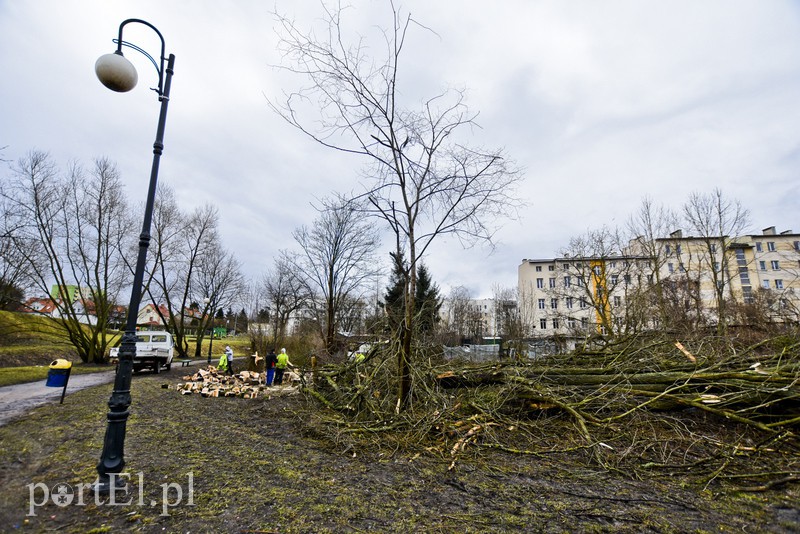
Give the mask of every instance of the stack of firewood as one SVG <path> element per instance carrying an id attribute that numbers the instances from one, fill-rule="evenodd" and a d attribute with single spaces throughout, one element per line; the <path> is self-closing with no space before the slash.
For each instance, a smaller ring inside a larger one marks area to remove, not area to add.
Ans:
<path id="1" fill-rule="evenodd" d="M 255 399 L 264 391 L 268 389 L 264 382 L 264 374 L 252 371 L 242 371 L 233 375 L 228 375 L 219 371 L 212 365 L 204 369 L 199 369 L 196 373 L 182 377 L 183 382 L 173 385 L 164 385 L 163 387 L 177 390 L 183 395 L 198 393 L 204 397 L 238 397 L 250 399 Z M 289 380 L 287 384 L 292 384 L 293 380 Z M 291 388 L 294 393 L 298 388 Z"/>

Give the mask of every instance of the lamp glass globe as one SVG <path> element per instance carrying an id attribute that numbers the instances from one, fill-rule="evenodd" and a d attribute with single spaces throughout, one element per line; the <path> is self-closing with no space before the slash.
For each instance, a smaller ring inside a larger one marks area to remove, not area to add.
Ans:
<path id="1" fill-rule="evenodd" d="M 120 54 L 114 53 L 110 53 L 102 56 L 96 61 L 95 68 L 96 75 L 103 85 L 112 90 L 118 92 L 126 92 L 132 90 L 136 85 L 138 81 L 138 74 L 133 64 Z"/>

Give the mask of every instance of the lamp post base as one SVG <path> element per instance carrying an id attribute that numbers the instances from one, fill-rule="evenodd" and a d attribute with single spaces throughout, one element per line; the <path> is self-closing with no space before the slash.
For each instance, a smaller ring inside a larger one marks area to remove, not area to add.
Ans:
<path id="1" fill-rule="evenodd" d="M 115 474 L 111 474 L 105 477 L 101 476 L 91 485 L 91 490 L 93 494 L 103 496 L 108 496 L 113 492 L 115 496 L 118 493 L 128 494 L 128 485 L 125 479 Z"/>

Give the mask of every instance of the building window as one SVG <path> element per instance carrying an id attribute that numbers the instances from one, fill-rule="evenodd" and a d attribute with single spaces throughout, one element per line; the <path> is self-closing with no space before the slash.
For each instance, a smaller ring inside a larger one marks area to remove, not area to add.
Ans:
<path id="1" fill-rule="evenodd" d="M 584 282 L 582 278 L 580 276 L 576 278 L 576 283 L 578 287 L 582 287 L 584 286 Z"/>
<path id="2" fill-rule="evenodd" d="M 545 299 L 541 298 L 542 299 L 538 299 L 538 308 L 541 309 L 545 309 Z"/>
<path id="3" fill-rule="evenodd" d="M 654 276 L 652 273 L 647 275 L 647 280 L 649 284 L 653 284 L 654 282 Z"/>
<path id="4" fill-rule="evenodd" d="M 674 272 L 674 265 L 672 263 L 668 263 L 667 265 L 669 274 Z"/>
<path id="5" fill-rule="evenodd" d="M 555 298 L 551 298 L 550 303 L 551 310 L 552 309 L 557 309 L 558 301 L 559 300 Z"/>
<path id="6" fill-rule="evenodd" d="M 793 246 L 795 251 L 800 251 L 800 241 L 794 241 Z"/>
<path id="7" fill-rule="evenodd" d="M 713 242 L 710 246 L 710 249 L 712 253 L 716 253 L 717 247 L 718 246 L 714 243 Z"/>
<path id="8" fill-rule="evenodd" d="M 621 306 L 621 297 L 619 296 L 614 296 L 613 298 L 613 302 L 614 306 L 619 307 Z"/>
<path id="9" fill-rule="evenodd" d="M 759 269 L 763 271 L 767 270 L 766 269 L 766 261 L 759 261 Z"/>
<path id="10" fill-rule="evenodd" d="M 767 245 L 768 251 L 773 252 L 776 250 L 775 243 L 776 242 L 767 242 Z"/>
<path id="11" fill-rule="evenodd" d="M 569 265 L 568 263 L 564 263 L 563 265 L 562 263 L 562 266 L 564 270 L 568 270 L 569 269 Z"/>
<path id="12" fill-rule="evenodd" d="M 783 281 L 782 279 L 776 279 L 775 281 L 775 285 L 776 289 L 782 289 L 784 288 Z"/>
<path id="13" fill-rule="evenodd" d="M 587 308 L 588 305 L 586 299 L 584 298 L 580 298 L 579 302 L 581 310 Z"/>
<path id="14" fill-rule="evenodd" d="M 556 278 L 552 277 L 554 278 L 549 278 L 549 287 L 551 288 L 555 288 L 556 286 Z"/>
<path id="15" fill-rule="evenodd" d="M 681 246 L 682 245 L 678 244 L 676 246 L 676 255 L 680 255 L 681 253 Z"/>
<path id="16" fill-rule="evenodd" d="M 765 289 L 770 289 L 770 281 L 768 280 L 762 280 L 762 287 Z"/>
<path id="17" fill-rule="evenodd" d="M 685 267 L 683 263 L 680 263 L 679 266 L 679 271 L 681 272 L 685 272 Z"/>
<path id="18" fill-rule="evenodd" d="M 544 288 L 544 279 L 542 278 L 537 278 L 536 281 L 536 287 L 540 289 Z"/>
<path id="19" fill-rule="evenodd" d="M 665 253 L 666 255 L 670 255 L 671 253 L 671 247 L 668 243 L 666 246 L 665 244 Z"/>
<path id="20" fill-rule="evenodd" d="M 763 252 L 762 242 L 757 242 L 755 243 L 756 247 L 756 251 L 759 252 Z"/>
<path id="21" fill-rule="evenodd" d="M 565 288 L 569 288 L 571 285 L 571 277 L 569 276 L 565 276 L 564 279 L 564 286 Z"/>
<path id="22" fill-rule="evenodd" d="M 624 281 L 626 285 L 631 283 L 631 275 L 627 274 L 625 274 L 624 277 Z"/>
<path id="23" fill-rule="evenodd" d="M 615 261 L 611 261 L 610 264 L 610 268 L 614 269 L 615 267 L 616 269 L 616 263 Z"/>
<path id="24" fill-rule="evenodd" d="M 536 272 L 540 272 L 542 271 L 542 267 L 540 266 L 536 266 L 535 269 Z"/>
<path id="25" fill-rule="evenodd" d="M 715 261 L 714 263 L 713 261 L 713 267 L 714 271 L 719 272 L 720 270 L 720 263 Z"/>
<path id="26" fill-rule="evenodd" d="M 770 262 L 772 270 L 780 270 L 779 262 L 778 260 L 774 260 Z"/>
<path id="27" fill-rule="evenodd" d="M 611 284 L 613 285 L 617 285 L 618 283 L 618 275 L 614 274 L 611 277 Z"/>
<path id="28" fill-rule="evenodd" d="M 549 271 L 553 271 L 555 270 L 555 266 L 553 265 L 549 265 L 548 268 Z"/>
<path id="29" fill-rule="evenodd" d="M 573 307 L 573 297 L 566 297 L 565 302 L 566 300 L 566 306 L 568 309 L 572 309 Z"/>
<path id="30" fill-rule="evenodd" d="M 581 318 L 581 325 L 584 329 L 585 328 L 588 326 L 588 319 L 584 317 L 585 318 Z"/>
<path id="31" fill-rule="evenodd" d="M 547 329 L 547 321 L 545 318 L 541 318 L 540 321 L 540 329 Z"/>
<path id="32" fill-rule="evenodd" d="M 567 324 L 569 328 L 575 328 L 576 324 L 576 321 L 574 317 L 569 317 L 567 320 Z"/>
<path id="33" fill-rule="evenodd" d="M 558 329 L 559 327 L 559 322 L 558 318 L 554 318 L 553 320 L 552 318 L 552 324 L 554 329 Z"/>

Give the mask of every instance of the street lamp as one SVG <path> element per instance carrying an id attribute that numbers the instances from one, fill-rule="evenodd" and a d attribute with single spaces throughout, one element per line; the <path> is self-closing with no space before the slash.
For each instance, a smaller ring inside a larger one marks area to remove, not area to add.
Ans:
<path id="1" fill-rule="evenodd" d="M 112 41 L 118 45 L 115 53 L 102 56 L 96 61 L 95 70 L 100 82 L 110 89 L 119 92 L 129 92 L 136 84 L 138 78 L 135 68 L 122 54 L 122 45 L 127 46 L 145 55 L 157 69 L 159 78 L 157 92 L 161 104 L 155 142 L 153 146 L 153 160 L 142 228 L 139 238 L 139 248 L 127 316 L 125 331 L 121 341 L 118 364 L 113 390 L 108 404 L 107 427 L 100 461 L 97 466 L 98 478 L 92 489 L 95 493 L 105 495 L 112 491 L 125 490 L 127 485 L 119 475 L 125 469 L 124 445 L 129 408 L 131 401 L 130 389 L 132 373 L 132 363 L 136 353 L 136 327 L 141 296 L 147 251 L 150 239 L 150 229 L 156 189 L 160 157 L 163 151 L 163 140 L 171 80 L 174 70 L 175 55 L 171 54 L 165 59 L 165 44 L 162 34 L 151 24 L 141 19 L 127 19 L 120 24 L 118 38 Z M 155 31 L 161 41 L 160 63 L 156 62 L 147 52 L 133 44 L 123 41 L 123 27 L 130 23 L 141 23 Z"/>
<path id="2" fill-rule="evenodd" d="M 210 335 L 208 355 L 208 365 L 211 365 L 212 355 L 212 350 L 214 333 L 213 316 L 213 308 L 210 315 Z M 207 296 L 204 300 L 208 309 L 208 304 L 212 301 Z"/>

